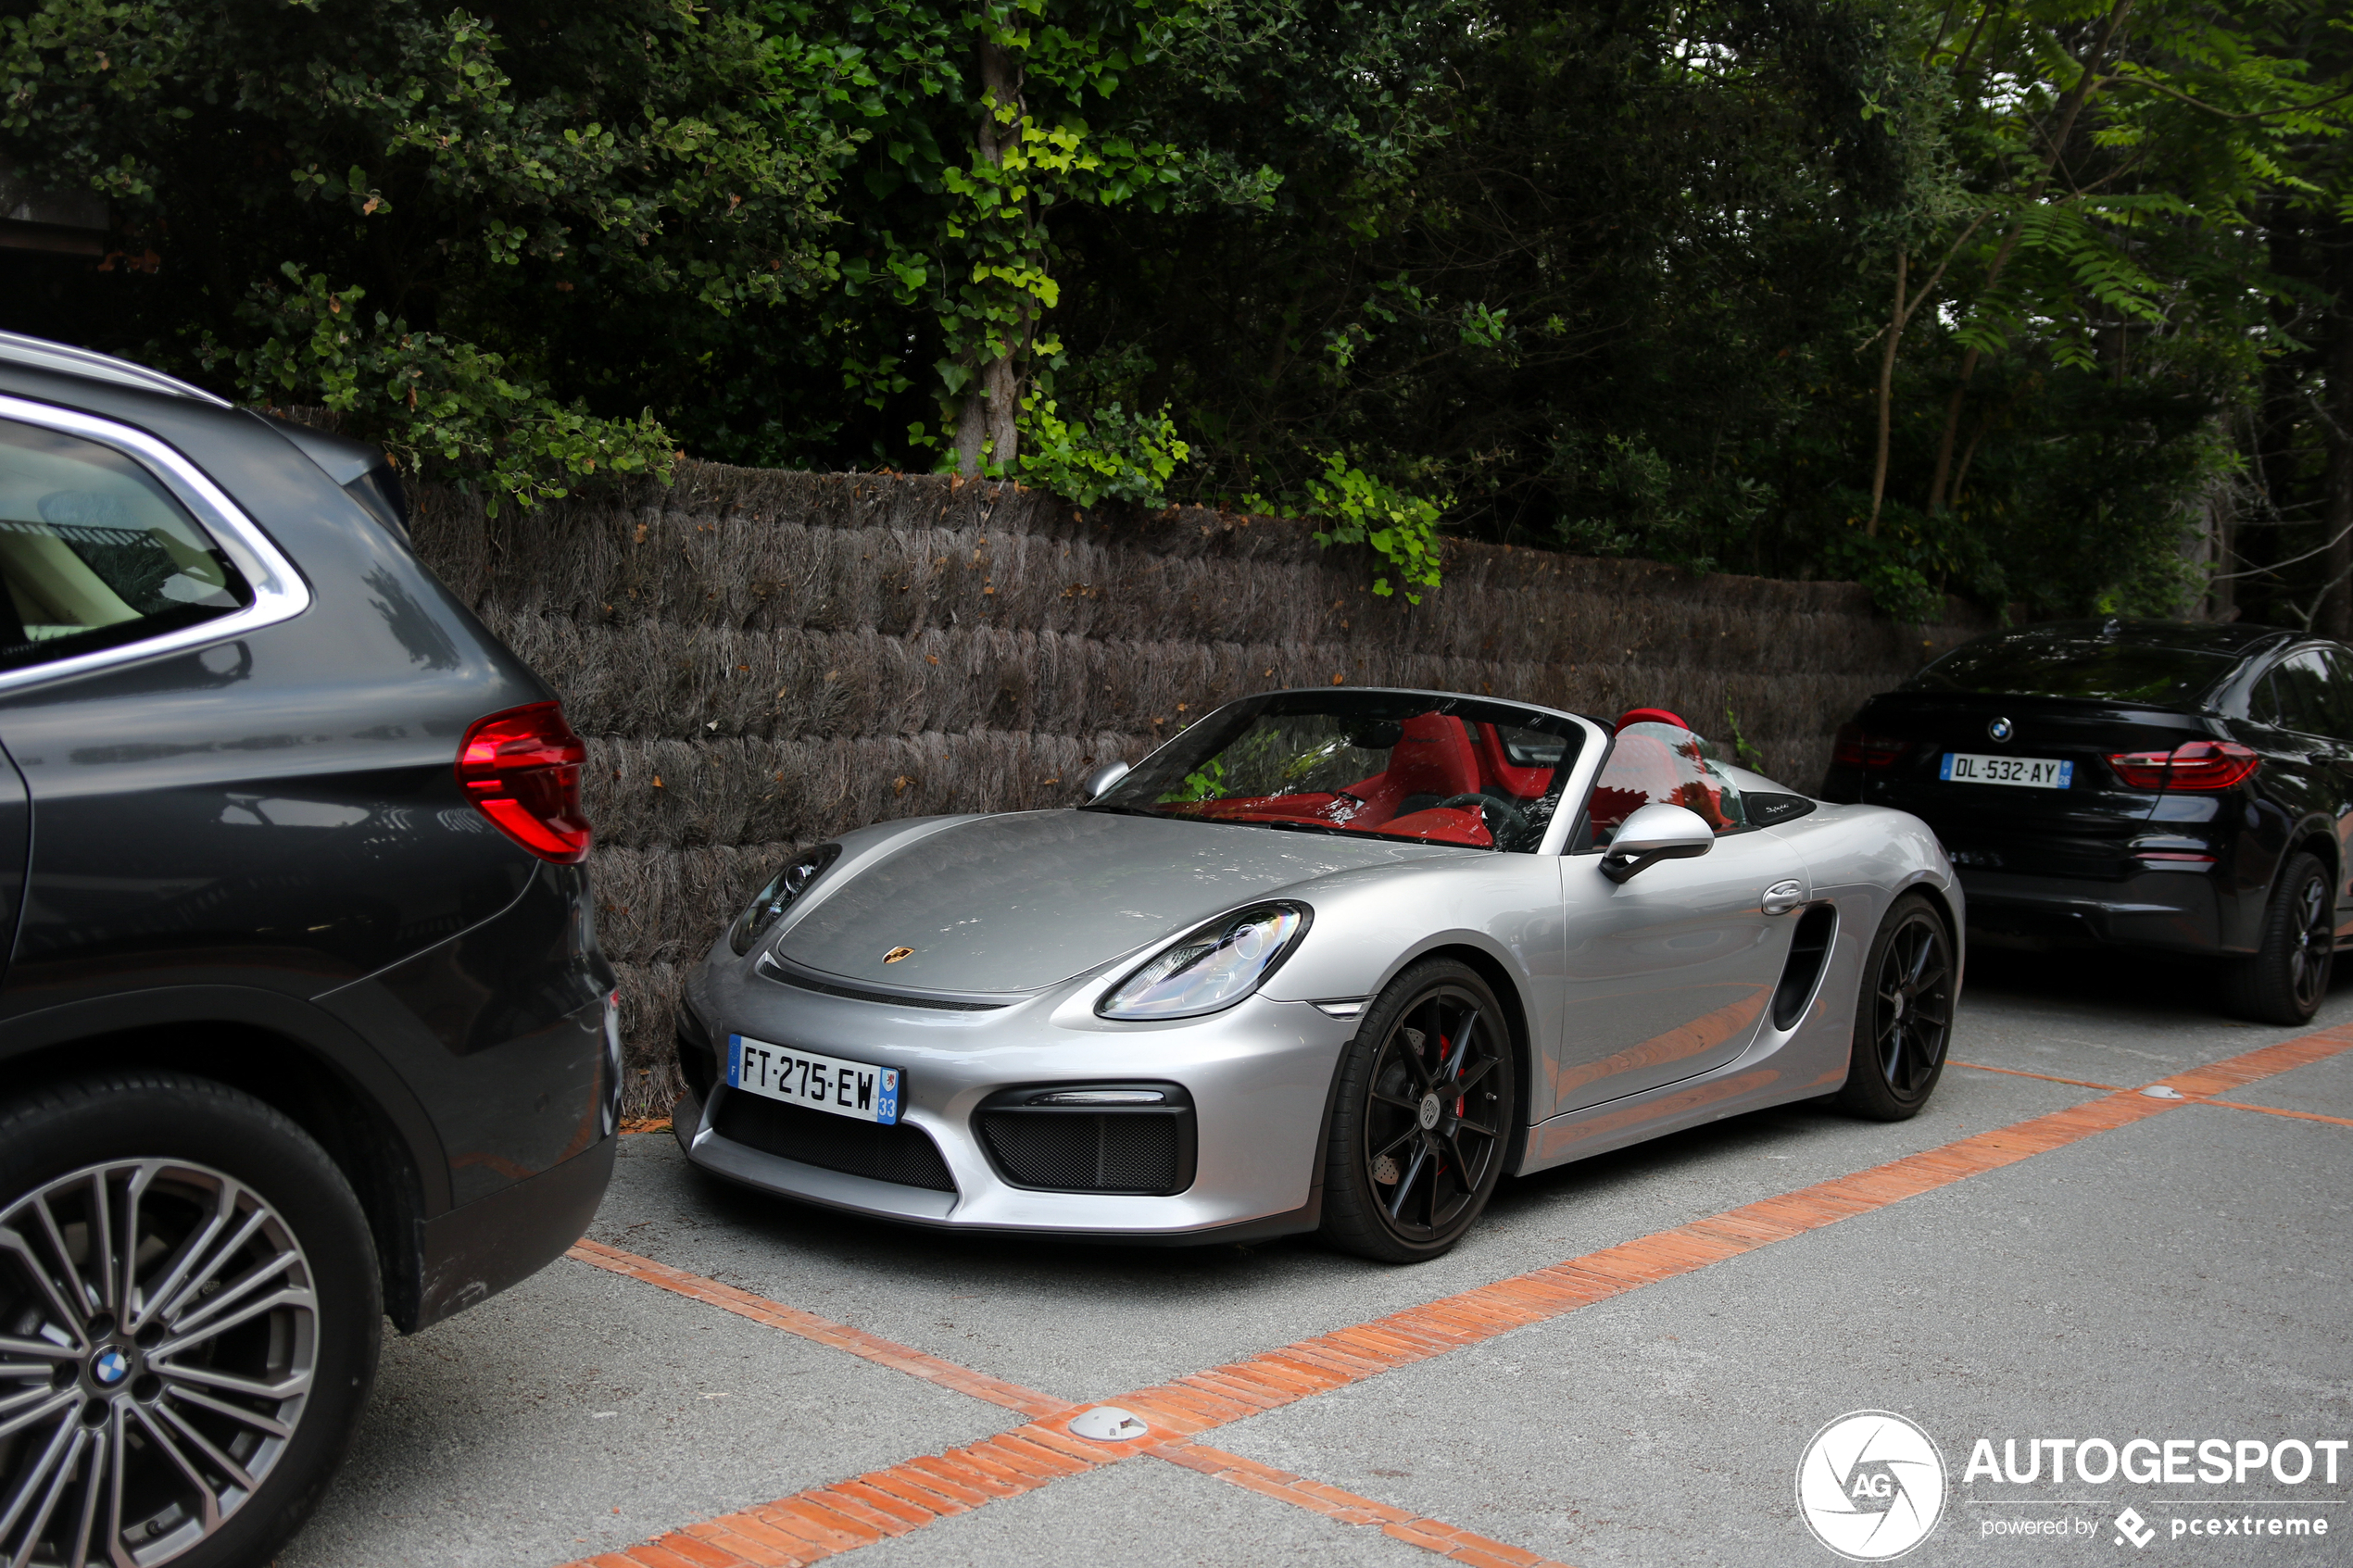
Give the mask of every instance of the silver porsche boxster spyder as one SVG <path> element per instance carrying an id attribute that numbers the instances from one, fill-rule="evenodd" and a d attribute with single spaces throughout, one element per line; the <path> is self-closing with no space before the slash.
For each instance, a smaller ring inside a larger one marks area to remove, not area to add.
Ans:
<path id="1" fill-rule="evenodd" d="M 1961 974 L 1962 892 L 1933 833 L 1904 812 L 1814 801 L 1719 759 L 1672 715 L 1642 709 L 1613 723 L 1509 701 L 1412 690 L 1269 692 L 1220 707 L 1134 765 L 1099 771 L 1077 808 L 898 821 L 858 830 L 794 860 L 735 921 L 686 986 L 677 1034 L 685 1084 L 673 1127 L 692 1163 L 723 1178 L 798 1199 L 915 1224 L 1133 1241 L 1202 1242 L 1319 1230 L 1341 1248 L 1395 1262 L 1438 1255 L 1474 1223 L 1501 1179 L 1779 1103 L 1831 1097 L 1854 1114 L 1892 1121 L 1917 1113 L 1937 1085 Z"/>

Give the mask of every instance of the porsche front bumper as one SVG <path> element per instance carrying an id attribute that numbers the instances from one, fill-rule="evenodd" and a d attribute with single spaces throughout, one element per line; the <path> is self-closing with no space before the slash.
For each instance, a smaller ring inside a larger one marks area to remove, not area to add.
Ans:
<path id="1" fill-rule="evenodd" d="M 815 992 L 738 968 L 711 965 L 696 976 L 686 1001 L 712 1035 L 723 1063 L 706 1096 L 690 1093 L 673 1113 L 673 1130 L 691 1162 L 736 1183 L 806 1201 L 918 1224 L 1135 1241 L 1197 1241 L 1312 1229 L 1316 1224 L 1320 1141 L 1337 1062 L 1356 1024 L 1309 1003 L 1252 997 L 1210 1017 L 1154 1023 L 1110 1023 L 1091 1012 L 1100 981 L 1066 985 L 1000 1007 L 969 1010 Z M 927 1134 L 945 1163 L 955 1191 L 938 1191 L 806 1163 L 729 1138 L 719 1129 L 727 1098 L 723 1055 L 730 1034 L 901 1072 L 900 1122 Z M 1005 1089 L 1120 1084 L 1177 1084 L 1192 1099 L 1195 1154 L 1191 1185 L 1170 1197 L 1046 1190 L 1016 1185 L 991 1157 L 975 1122 L 983 1101 Z"/>

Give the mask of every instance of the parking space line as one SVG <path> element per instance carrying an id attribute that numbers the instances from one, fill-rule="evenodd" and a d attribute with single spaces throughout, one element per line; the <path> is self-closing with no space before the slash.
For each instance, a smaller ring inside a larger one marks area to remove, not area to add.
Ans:
<path id="1" fill-rule="evenodd" d="M 2062 1077 L 1959 1060 L 1948 1058 L 1947 1065 L 1981 1072 L 2024 1077 L 2042 1081 L 2113 1092 L 2120 1092 L 2123 1086 L 2115 1085 Z"/>
<path id="2" fill-rule="evenodd" d="M 2131 1088 L 1857 1172 L 1105 1401 L 1132 1411 L 1178 1440 L 1572 1311 L 2167 1112 L 2226 1091 L 2353 1049 L 2353 1025 L 2338 1026 L 2158 1080 L 2183 1098 L 2162 1099 Z M 1081 1407 L 1055 1399 L 1051 1413 L 1013 1402 L 1051 1398 L 727 1286 L 584 1239 L 571 1256 L 1038 1417 L 1031 1424 L 973 1445 L 733 1513 L 571 1568 L 795 1568 L 1079 1473 L 1171 1447 L 1170 1436 L 1100 1444 L 1068 1436 L 1061 1422 Z M 1466 1545 L 1453 1554 L 1468 1562 L 1541 1563 Z M 772 1544 L 733 1522 L 768 1526 L 805 1542 L 805 1549 Z M 1433 1541 L 1452 1528 L 1428 1522 Z"/>
<path id="3" fill-rule="evenodd" d="M 2353 1120 L 2275 1107 L 2268 1107 L 2206 1097 L 2193 1097 L 2191 1102 L 2353 1127 Z M 2120 1086 L 1968 1062 L 1948 1059 L 1948 1065 L 1982 1072 L 2000 1073 L 2082 1087 L 2102 1089 L 2113 1092 L 2128 1092 Z"/>
<path id="4" fill-rule="evenodd" d="M 566 1254 L 573 1259 L 669 1290 L 800 1336 L 1036 1418 L 1075 1410 L 1071 1401 L 995 1377 L 703 1276 L 673 1268 L 585 1237 Z"/>
<path id="5" fill-rule="evenodd" d="M 1378 1524 L 1387 1535 L 1447 1558 L 1484 1568 L 1490 1563 L 1517 1568 L 1567 1568 L 1554 1560 L 1369 1499 L 1232 1454 L 1188 1441 L 1164 1442 L 1148 1450 L 1151 1455 L 1238 1486 L 1352 1525 Z"/>
<path id="6" fill-rule="evenodd" d="M 2321 1123 L 2353 1128 L 2353 1120 L 2287 1109 L 2205 1098 L 2194 1103 L 2259 1112 L 2270 1115 Z"/>
<path id="7" fill-rule="evenodd" d="M 1053 1428 L 1031 1424 L 936 1456 L 926 1456 L 686 1526 L 618 1552 L 599 1554 L 568 1568 L 797 1568 L 904 1534 L 1000 1498 L 1016 1496 L 1131 1455 L 1137 1445 L 1103 1445 L 1103 1453 Z"/>

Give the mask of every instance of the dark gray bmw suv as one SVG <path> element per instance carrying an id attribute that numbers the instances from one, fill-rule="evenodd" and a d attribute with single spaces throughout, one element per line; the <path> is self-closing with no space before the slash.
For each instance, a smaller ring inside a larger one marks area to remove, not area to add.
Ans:
<path id="1" fill-rule="evenodd" d="M 593 937 L 577 779 L 584 750 L 547 688 L 450 596 L 410 549 L 400 488 L 381 451 L 246 412 L 150 370 L 37 340 L 0 334 L 0 1562 L 227 1567 L 264 1562 L 306 1513 L 343 1453 L 372 1378 L 382 1315 L 410 1331 L 481 1300 L 544 1266 L 582 1234 L 611 1172 L 620 1080 L 612 974 Z"/>

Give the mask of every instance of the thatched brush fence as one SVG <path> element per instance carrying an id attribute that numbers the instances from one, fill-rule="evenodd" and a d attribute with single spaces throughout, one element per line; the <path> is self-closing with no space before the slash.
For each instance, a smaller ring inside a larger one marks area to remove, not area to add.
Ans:
<path id="1" fill-rule="evenodd" d="M 558 689 L 592 751 L 586 788 L 603 940 L 623 976 L 633 1115 L 665 1111 L 676 1089 L 668 1066 L 669 1013 L 682 976 L 740 903 L 791 849 L 879 818 L 1071 804 L 1081 774 L 1100 760 L 1135 758 L 1217 702 L 1275 686 L 1343 683 L 1487 692 L 1606 715 L 1638 704 L 1667 707 L 1729 745 L 1728 709 L 1771 771 L 1806 789 L 1821 778 L 1832 730 L 1862 700 L 1982 626 L 1964 617 L 1923 632 L 1878 618 L 1856 585 L 1687 574 L 1654 564 L 1450 543 L 1443 585 L 1416 607 L 1371 596 L 1372 561 L 1317 549 L 1302 523 L 1186 508 L 1160 514 L 1082 512 L 1034 490 L 933 477 L 798 474 L 688 463 L 669 489 L 648 483 L 489 521 L 464 496 L 442 491 L 422 496 L 416 535 L 425 560 Z"/>

